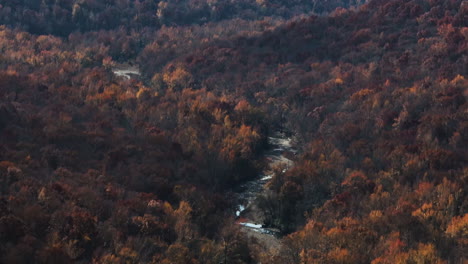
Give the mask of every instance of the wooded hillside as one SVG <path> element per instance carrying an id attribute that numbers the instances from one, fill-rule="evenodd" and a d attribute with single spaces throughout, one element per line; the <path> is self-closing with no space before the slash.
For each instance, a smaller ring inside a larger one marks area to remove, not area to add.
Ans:
<path id="1" fill-rule="evenodd" d="M 465 263 L 468 259 L 468 102 L 468 2 L 460 0 L 318 1 L 248 1 L 0 1 L 0 201 L 0 263 L 374 263 Z M 266 167 L 262 155 L 268 147 L 268 136 L 280 129 L 293 135 L 298 153 L 294 158 L 295 166 L 287 171 L 278 167 L 258 202 L 267 226 L 282 230 L 281 250 L 271 253 L 258 241 L 248 237 L 235 222 L 236 198 L 232 188 L 257 176 Z M 128 79 L 114 75 L 113 70 L 128 64 L 138 67 L 142 75 Z"/>

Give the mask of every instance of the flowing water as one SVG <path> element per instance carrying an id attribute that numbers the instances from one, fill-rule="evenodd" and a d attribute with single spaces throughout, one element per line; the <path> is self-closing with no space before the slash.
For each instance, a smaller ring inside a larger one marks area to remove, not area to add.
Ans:
<path id="1" fill-rule="evenodd" d="M 255 220 L 252 216 L 261 214 L 257 206 L 255 206 L 255 198 L 265 191 L 265 186 L 273 175 L 273 169 L 281 165 L 285 171 L 293 165 L 293 161 L 289 159 L 284 155 L 287 153 L 296 153 L 296 150 L 292 148 L 292 139 L 283 133 L 278 132 L 268 139 L 271 148 L 264 155 L 268 163 L 266 170 L 256 178 L 241 185 L 236 192 L 240 201 L 235 215 L 238 219 L 238 224 L 242 226 L 244 231 L 255 237 L 271 250 L 278 249 L 280 243 L 278 238 L 280 232 L 276 229 L 264 227 L 262 223 L 258 223 L 259 220 Z M 115 75 L 119 77 L 123 77 L 128 80 L 139 77 L 141 74 L 138 67 L 121 65 L 112 70 Z M 245 214 L 246 211 L 251 211 L 247 214 Z"/>
<path id="2" fill-rule="evenodd" d="M 263 235 L 267 235 L 273 237 L 277 237 L 279 234 L 279 230 L 264 227 L 262 223 L 258 223 L 255 219 L 248 219 L 251 218 L 255 218 L 251 216 L 262 212 L 255 212 L 255 210 L 260 210 L 255 205 L 255 200 L 258 195 L 265 191 L 265 186 L 272 177 L 273 175 L 273 168 L 280 166 L 283 166 L 283 170 L 286 170 L 292 166 L 293 166 L 293 161 L 289 159 L 284 155 L 287 153 L 294 153 L 296 152 L 292 147 L 291 143 L 292 141 L 291 137 L 287 137 L 284 133 L 275 133 L 273 136 L 268 138 L 269 143 L 271 147 L 271 150 L 267 151 L 265 157 L 268 162 L 268 168 L 260 175 L 255 179 L 247 182 L 241 185 L 237 193 L 240 201 L 236 213 L 236 217 L 238 217 L 238 223 L 247 231 L 252 231 Z M 244 213 L 248 211 L 250 212 L 248 214 Z"/>

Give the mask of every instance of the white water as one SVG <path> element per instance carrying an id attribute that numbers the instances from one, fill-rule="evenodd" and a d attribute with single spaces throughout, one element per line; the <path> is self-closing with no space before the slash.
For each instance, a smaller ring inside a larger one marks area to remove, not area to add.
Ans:
<path id="1" fill-rule="evenodd" d="M 241 205 L 240 206 L 239 204 L 238 209 L 236 212 L 236 216 L 239 217 L 241 213 L 245 210 L 245 206 Z"/>
<path id="2" fill-rule="evenodd" d="M 273 174 L 266 174 L 268 175 L 264 175 L 260 180 L 265 181 L 270 180 L 273 176 Z"/>
<path id="3" fill-rule="evenodd" d="M 265 157 L 267 158 L 269 167 L 266 172 L 257 179 L 247 182 L 241 186 L 242 190 L 239 194 L 241 201 L 236 212 L 236 216 L 238 217 L 242 216 L 242 212 L 250 207 L 257 196 L 259 194 L 265 190 L 265 185 L 273 176 L 272 169 L 281 165 L 285 166 L 284 172 L 293 166 L 294 162 L 283 155 L 287 152 L 296 153 L 296 150 L 292 149 L 292 139 L 282 134 L 278 133 L 273 137 L 268 138 L 270 144 L 274 148 L 266 153 Z M 275 236 L 277 232 L 262 226 L 262 224 L 254 223 L 250 220 L 246 219 L 248 221 L 240 222 L 239 224 L 244 227 L 259 233 Z"/>
<path id="4" fill-rule="evenodd" d="M 261 224 L 245 223 L 240 223 L 240 225 L 251 228 L 258 229 L 262 228 L 262 225 Z"/>

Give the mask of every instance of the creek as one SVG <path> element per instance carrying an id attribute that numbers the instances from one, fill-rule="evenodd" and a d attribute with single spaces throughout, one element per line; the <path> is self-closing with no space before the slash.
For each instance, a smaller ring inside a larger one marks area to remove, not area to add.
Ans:
<path id="1" fill-rule="evenodd" d="M 266 191 L 266 185 L 273 176 L 273 169 L 281 166 L 284 172 L 285 171 L 293 166 L 294 164 L 292 160 L 286 157 L 287 154 L 293 154 L 297 152 L 292 146 L 292 138 L 283 133 L 278 132 L 267 138 L 271 148 L 265 152 L 264 157 L 267 161 L 267 167 L 258 177 L 239 186 L 236 191 L 239 202 L 236 213 L 237 222 L 247 232 L 255 234 L 255 236 L 261 240 L 269 239 L 268 240 L 276 239 L 279 237 L 280 231 L 273 228 L 265 227 L 259 218 L 254 216 L 262 215 L 262 213 L 256 204 L 256 198 L 264 192 Z M 270 238 L 265 238 L 265 236 L 270 236 Z"/>

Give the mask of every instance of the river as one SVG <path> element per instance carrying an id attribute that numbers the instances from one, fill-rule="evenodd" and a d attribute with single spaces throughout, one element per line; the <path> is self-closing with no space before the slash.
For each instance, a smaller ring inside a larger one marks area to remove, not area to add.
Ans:
<path id="1" fill-rule="evenodd" d="M 260 210 L 255 204 L 256 198 L 265 191 L 266 185 L 273 175 L 273 169 L 279 166 L 283 166 L 283 170 L 287 170 L 294 165 L 293 161 L 285 156 L 287 153 L 296 153 L 296 150 L 292 146 L 292 138 L 283 133 L 278 132 L 268 138 L 270 149 L 264 155 L 268 163 L 268 167 L 257 178 L 240 185 L 236 192 L 239 198 L 239 202 L 236 213 L 237 223 L 242 226 L 242 229 L 250 235 L 267 244 L 266 246 L 270 248 L 275 248 L 279 246 L 279 230 L 271 228 L 265 227 L 255 215 L 261 215 L 261 212 L 256 212 Z"/>
<path id="2" fill-rule="evenodd" d="M 239 202 L 236 213 L 237 222 L 248 235 L 256 238 L 272 251 L 279 248 L 280 244 L 279 236 L 280 230 L 264 227 L 263 223 L 258 223 L 261 221 L 257 216 L 263 214 L 255 204 L 256 198 L 266 190 L 266 185 L 273 175 L 273 169 L 282 165 L 285 171 L 294 165 L 293 161 L 284 155 L 294 153 L 295 155 L 296 151 L 292 146 L 292 138 L 281 132 L 277 132 L 267 139 L 271 148 L 266 152 L 264 156 L 268 163 L 267 168 L 258 177 L 239 186 L 236 190 Z M 111 70 L 117 77 L 123 77 L 128 80 L 138 77 L 142 74 L 136 66 L 120 65 Z"/>

